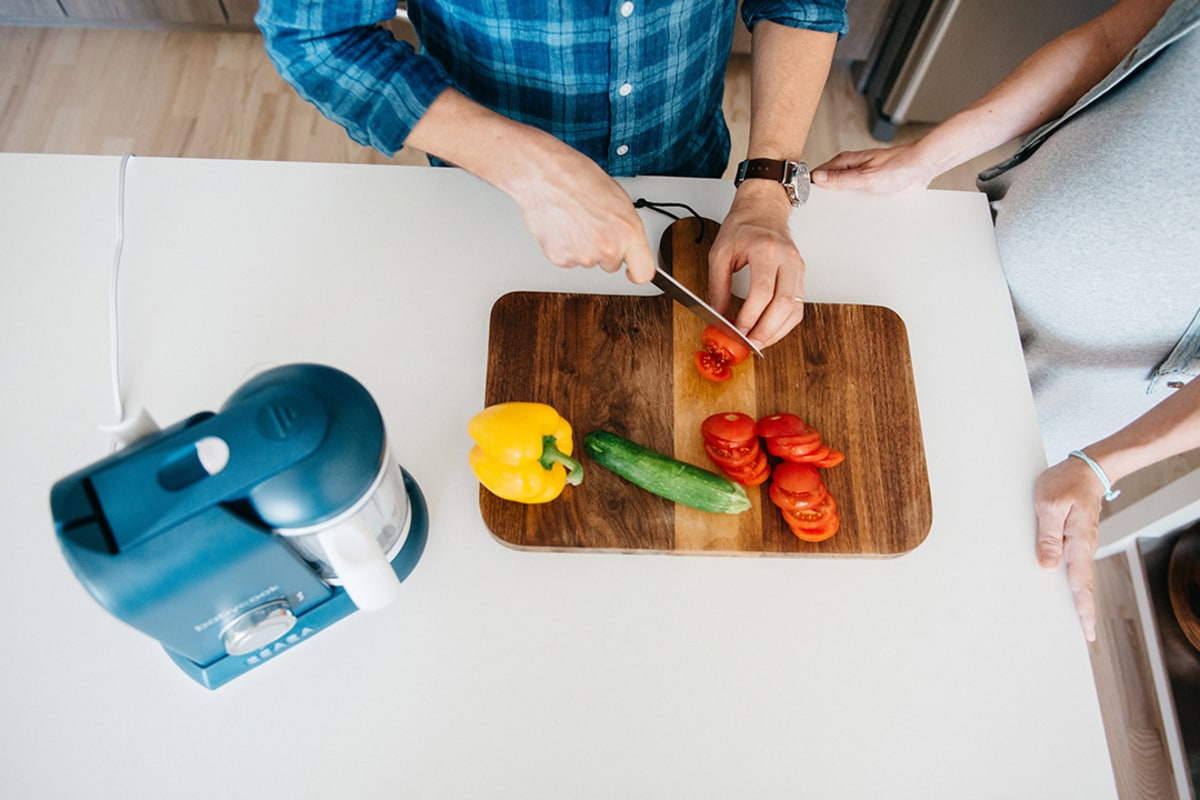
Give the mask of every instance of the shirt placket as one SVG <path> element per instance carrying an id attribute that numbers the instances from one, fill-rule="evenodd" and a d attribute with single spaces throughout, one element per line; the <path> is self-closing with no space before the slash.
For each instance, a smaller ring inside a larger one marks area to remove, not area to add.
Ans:
<path id="1" fill-rule="evenodd" d="M 1200 375 L 1200 310 L 1198 310 L 1183 335 L 1166 358 L 1154 371 L 1147 389 L 1147 394 L 1153 394 L 1165 388 L 1178 389 L 1193 379 Z"/>
<path id="2" fill-rule="evenodd" d="M 610 135 L 608 147 L 609 173 L 616 175 L 636 175 L 646 154 L 636 152 L 635 139 L 636 129 L 640 30 L 644 22 L 636 0 L 615 0 L 615 32 L 612 38 L 610 85 Z"/>

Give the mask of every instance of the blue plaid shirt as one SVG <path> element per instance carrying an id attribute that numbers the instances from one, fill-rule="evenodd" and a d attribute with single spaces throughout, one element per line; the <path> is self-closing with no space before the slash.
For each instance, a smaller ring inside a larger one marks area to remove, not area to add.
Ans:
<path id="1" fill-rule="evenodd" d="M 328 117 L 342 125 L 354 140 L 392 156 L 435 98 L 450 85 L 497 113 L 548 132 L 590 157 L 613 175 L 720 176 L 728 161 L 729 135 L 722 112 L 724 76 L 736 18 L 736 2 L 725 0 L 409 0 L 408 13 L 421 41 L 420 54 L 376 24 L 394 16 L 397 0 L 262 0 L 257 17 L 269 55 L 284 78 Z M 742 17 L 749 28 L 761 20 L 820 31 L 845 33 L 845 0 L 744 0 Z"/>

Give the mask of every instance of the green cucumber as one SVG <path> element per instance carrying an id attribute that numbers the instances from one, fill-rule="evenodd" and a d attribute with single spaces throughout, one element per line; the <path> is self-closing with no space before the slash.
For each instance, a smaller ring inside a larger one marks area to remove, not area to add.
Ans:
<path id="1" fill-rule="evenodd" d="M 708 512 L 734 514 L 744 512 L 752 506 L 743 487 L 722 476 L 662 454 L 607 431 L 598 430 L 588 433 L 584 440 L 585 451 L 597 463 L 643 489 L 677 503 Z"/>

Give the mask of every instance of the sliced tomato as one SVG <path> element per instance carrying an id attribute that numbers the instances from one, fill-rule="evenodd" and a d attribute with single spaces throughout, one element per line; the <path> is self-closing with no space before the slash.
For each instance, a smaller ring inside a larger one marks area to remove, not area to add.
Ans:
<path id="1" fill-rule="evenodd" d="M 822 444 L 820 447 L 813 451 L 804 454 L 800 459 L 808 463 L 813 463 L 824 459 L 828 457 L 832 450 L 828 445 Z"/>
<path id="2" fill-rule="evenodd" d="M 822 444 L 822 438 L 820 432 L 813 428 L 809 428 L 809 432 L 805 434 L 770 437 L 766 437 L 767 443 L 774 443 L 780 446 L 787 447 L 804 447 L 810 449 L 815 449 Z"/>
<path id="3" fill-rule="evenodd" d="M 761 470 L 744 478 L 731 478 L 731 480 L 746 486 L 758 486 L 766 483 L 770 476 L 770 469 L 768 465 Z"/>
<path id="4" fill-rule="evenodd" d="M 722 358 L 732 366 L 741 363 L 749 356 L 750 350 L 744 343 L 729 336 L 725 332 L 713 325 L 708 325 L 702 333 L 702 344 L 707 351 Z"/>
<path id="5" fill-rule="evenodd" d="M 756 486 L 766 482 L 771 473 L 770 465 L 765 453 L 760 452 L 756 460 L 745 466 L 734 468 L 723 468 L 722 470 L 728 478 L 738 483 L 749 486 Z"/>
<path id="6" fill-rule="evenodd" d="M 777 440 L 767 440 L 767 448 L 770 453 L 790 462 L 801 462 L 813 460 L 822 457 L 827 454 L 828 450 L 819 440 L 815 443 L 789 446 L 779 444 Z"/>
<path id="7" fill-rule="evenodd" d="M 771 500 L 776 506 L 785 511 L 797 511 L 814 507 L 823 501 L 827 495 L 827 490 L 823 485 L 813 492 L 795 493 L 788 492 L 779 488 L 777 483 L 773 482 L 769 488 L 768 493 Z"/>
<path id="8" fill-rule="evenodd" d="M 827 540 L 837 533 L 840 526 L 840 519 L 836 513 L 829 517 L 825 523 L 817 527 L 802 527 L 789 525 L 789 528 L 795 536 L 803 541 L 810 542 L 819 542 Z"/>
<path id="9" fill-rule="evenodd" d="M 810 464 L 785 461 L 775 467 L 773 478 L 773 485 L 791 494 L 800 495 L 822 491 L 825 487 L 824 482 L 816 468 Z"/>
<path id="10" fill-rule="evenodd" d="M 815 467 L 822 468 L 829 468 L 838 465 L 846 458 L 844 453 L 835 449 L 830 448 L 828 454 L 823 458 L 812 462 Z"/>
<path id="11" fill-rule="evenodd" d="M 788 511 L 784 511 L 784 517 L 790 527 L 815 528 L 825 525 L 831 516 L 836 516 L 836 502 L 832 495 L 828 494 L 817 504 L 809 508 Z"/>
<path id="12" fill-rule="evenodd" d="M 749 445 L 730 448 L 717 446 L 705 441 L 704 446 L 705 452 L 713 463 L 722 468 L 735 468 L 745 466 L 755 462 L 761 456 L 765 457 L 756 440 Z"/>
<path id="13" fill-rule="evenodd" d="M 702 422 L 701 433 L 706 442 L 719 446 L 723 443 L 730 443 L 744 445 L 756 441 L 757 433 L 756 424 L 753 418 L 741 412 L 723 412 L 711 415 Z"/>
<path id="14" fill-rule="evenodd" d="M 695 352 L 695 363 L 698 370 L 703 377 L 711 381 L 718 382 L 726 381 L 733 375 L 729 362 L 705 350 Z"/>
<path id="15" fill-rule="evenodd" d="M 783 436 L 799 436 L 814 430 L 795 414 L 785 413 L 769 414 L 758 421 L 758 432 L 762 437 L 771 439 Z"/>

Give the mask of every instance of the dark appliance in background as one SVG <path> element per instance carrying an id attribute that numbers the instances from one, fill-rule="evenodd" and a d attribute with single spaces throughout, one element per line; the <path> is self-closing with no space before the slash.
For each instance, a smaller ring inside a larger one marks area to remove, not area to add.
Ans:
<path id="1" fill-rule="evenodd" d="M 898 127 L 910 122 L 937 123 L 979 98 L 1043 44 L 1105 11 L 1115 0 L 873 0 L 881 2 L 879 28 L 866 59 L 856 65 L 856 89 L 868 99 L 871 136 L 881 141 L 893 141 Z M 850 0 L 852 6 L 872 0 Z"/>
<path id="2" fill-rule="evenodd" d="M 1200 787 L 1200 640 L 1200 590 L 1200 572 L 1197 568 L 1197 555 L 1200 551 L 1200 522 L 1194 522 L 1178 532 L 1155 538 L 1141 538 L 1137 540 L 1154 620 L 1154 628 L 1165 670 L 1168 708 L 1162 715 L 1166 726 L 1163 747 L 1175 773 L 1176 797 L 1197 797 L 1196 787 Z M 1161 690 L 1157 695 L 1160 703 L 1165 702 Z M 1161 796 L 1167 797 L 1166 788 L 1160 786 Z M 1176 745 L 1180 751 L 1177 756 L 1171 752 Z M 1171 720 L 1176 723 L 1175 729 L 1170 729 Z"/>

